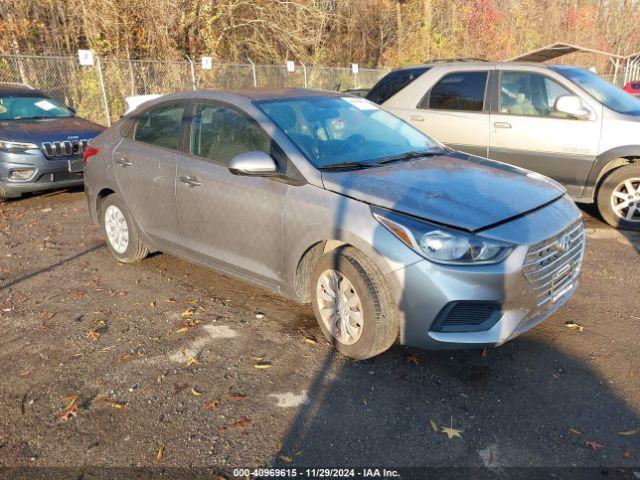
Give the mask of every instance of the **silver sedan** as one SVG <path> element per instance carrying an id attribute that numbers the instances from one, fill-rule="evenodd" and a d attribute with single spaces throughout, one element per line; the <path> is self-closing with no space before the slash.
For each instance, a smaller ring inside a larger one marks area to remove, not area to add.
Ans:
<path id="1" fill-rule="evenodd" d="M 426 348 L 485 347 L 499 345 L 538 324 L 562 306 L 576 290 L 584 249 L 584 230 L 579 212 L 560 184 L 529 171 L 449 149 L 397 117 L 362 98 L 336 93 L 305 90 L 253 91 L 240 92 L 201 91 L 164 96 L 142 104 L 97 138 L 86 152 L 86 193 L 92 217 L 102 226 L 110 250 L 121 263 L 139 261 L 152 251 L 168 252 L 233 275 L 306 304 L 311 302 L 321 330 L 342 354 L 358 359 L 368 358 L 387 350 L 394 342 Z"/>

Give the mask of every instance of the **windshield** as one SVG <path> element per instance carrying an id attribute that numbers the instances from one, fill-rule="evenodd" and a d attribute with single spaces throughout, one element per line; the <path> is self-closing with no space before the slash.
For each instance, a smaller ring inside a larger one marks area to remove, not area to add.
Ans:
<path id="1" fill-rule="evenodd" d="M 15 120 L 68 117 L 73 115 L 71 111 L 52 98 L 33 96 L 2 96 L 0 99 L 0 120 Z"/>
<path id="2" fill-rule="evenodd" d="M 565 77 L 577 84 L 608 108 L 617 112 L 636 116 L 640 116 L 640 100 L 605 80 L 593 72 L 579 68 L 558 66 L 552 68 Z"/>
<path id="3" fill-rule="evenodd" d="M 407 123 L 364 99 L 352 97 L 328 97 L 324 96 L 260 101 L 257 105 L 292 141 L 305 155 L 316 168 L 344 163 L 349 165 L 366 164 L 392 156 L 399 156 L 412 152 L 429 150 L 440 145 Z"/>

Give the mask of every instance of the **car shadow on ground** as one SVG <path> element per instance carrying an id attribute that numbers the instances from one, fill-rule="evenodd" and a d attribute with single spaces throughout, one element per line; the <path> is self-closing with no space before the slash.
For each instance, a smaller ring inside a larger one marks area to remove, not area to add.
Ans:
<path id="1" fill-rule="evenodd" d="M 636 252 L 640 254 L 640 230 L 635 231 L 622 229 L 615 229 L 606 224 L 598 213 L 595 204 L 578 204 L 583 213 L 583 217 L 585 221 L 585 227 L 588 229 L 595 229 L 602 232 L 605 237 L 610 238 L 614 240 L 618 237 L 625 240 L 628 244 L 632 245 Z"/>
<path id="2" fill-rule="evenodd" d="M 639 426 L 638 416 L 608 382 L 580 359 L 562 351 L 549 339 L 530 334 L 500 348 L 483 353 L 476 350 L 419 352 L 399 347 L 371 360 L 360 362 L 344 362 L 335 351 L 328 354 L 308 390 L 309 403 L 301 408 L 284 439 L 273 465 L 280 467 L 415 467 L 441 467 L 504 467 L 511 466 L 580 467 L 637 465 L 638 450 L 637 439 L 622 436 L 618 433 Z M 459 428 L 461 438 L 448 438 L 442 427 Z M 534 471 L 510 471 L 529 479 Z"/>

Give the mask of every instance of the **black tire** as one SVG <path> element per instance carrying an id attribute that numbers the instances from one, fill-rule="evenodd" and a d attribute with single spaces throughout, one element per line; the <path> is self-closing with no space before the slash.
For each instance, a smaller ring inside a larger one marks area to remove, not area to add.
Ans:
<path id="1" fill-rule="evenodd" d="M 610 225 L 616 228 L 635 230 L 640 230 L 640 221 L 627 221 L 617 214 L 612 204 L 614 193 L 625 180 L 636 179 L 632 182 L 637 185 L 640 190 L 640 186 L 637 179 L 640 179 L 640 164 L 630 164 L 614 170 L 604 178 L 599 187 L 597 197 L 597 206 L 600 214 L 605 221 Z M 634 217 L 639 219 L 640 215 L 640 209 L 638 209 Z M 637 196 L 635 200 L 640 200 Z"/>
<path id="2" fill-rule="evenodd" d="M 358 360 L 368 359 L 385 351 L 392 346 L 398 336 L 398 314 L 389 289 L 381 272 L 363 253 L 352 247 L 345 247 L 325 253 L 317 262 L 313 270 L 311 281 L 311 293 L 313 309 L 319 325 L 324 335 L 335 347 L 338 351 L 348 357 Z M 345 344 L 335 338 L 322 319 L 317 293 L 317 287 L 320 277 L 326 270 L 336 270 L 351 282 L 361 301 L 363 321 L 362 333 L 359 339 L 353 344 Z"/>
<path id="3" fill-rule="evenodd" d="M 140 238 L 139 231 L 137 226 L 129 210 L 117 194 L 113 194 L 104 198 L 100 203 L 100 224 L 103 232 L 106 238 L 106 243 L 110 251 L 119 262 L 126 263 L 133 263 L 142 260 L 149 254 L 149 250 Z M 128 242 L 125 251 L 118 251 L 111 242 L 107 234 L 106 219 L 106 214 L 110 206 L 116 207 L 122 214 L 125 220 L 128 232 Z"/>

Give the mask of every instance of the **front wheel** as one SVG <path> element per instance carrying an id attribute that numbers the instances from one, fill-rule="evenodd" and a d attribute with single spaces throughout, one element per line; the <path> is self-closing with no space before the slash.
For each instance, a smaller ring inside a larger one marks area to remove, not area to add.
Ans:
<path id="1" fill-rule="evenodd" d="M 101 225 L 107 239 L 107 246 L 116 259 L 123 263 L 132 263 L 143 259 L 149 254 L 149 250 L 144 244 L 141 239 L 136 225 L 129 211 L 123 202 L 115 193 L 102 200 L 101 204 Z"/>
<path id="2" fill-rule="evenodd" d="M 397 312 L 387 285 L 379 269 L 363 254 L 351 246 L 329 252 L 320 258 L 314 268 L 311 285 L 313 289 L 312 302 L 315 315 L 325 337 L 344 355 L 357 360 L 370 358 L 387 350 L 394 342 L 397 336 L 398 328 Z"/>
<path id="3" fill-rule="evenodd" d="M 610 225 L 616 228 L 622 228 L 636 230 L 640 230 L 640 165 L 633 164 L 618 168 L 608 175 L 602 182 L 598 191 L 597 200 L 598 210 L 605 221 Z"/>

